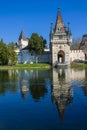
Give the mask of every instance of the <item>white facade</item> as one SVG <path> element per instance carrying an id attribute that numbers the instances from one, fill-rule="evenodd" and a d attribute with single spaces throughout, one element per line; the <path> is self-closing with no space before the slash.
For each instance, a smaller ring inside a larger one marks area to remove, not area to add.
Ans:
<path id="1" fill-rule="evenodd" d="M 21 49 L 22 49 L 26 47 L 27 45 L 28 47 L 28 40 L 27 39 L 25 40 L 21 39 L 19 43 L 18 41 L 19 47 Z"/>
<path id="2" fill-rule="evenodd" d="M 85 59 L 85 52 L 82 50 L 70 50 L 70 62 L 81 60 L 84 61 Z"/>

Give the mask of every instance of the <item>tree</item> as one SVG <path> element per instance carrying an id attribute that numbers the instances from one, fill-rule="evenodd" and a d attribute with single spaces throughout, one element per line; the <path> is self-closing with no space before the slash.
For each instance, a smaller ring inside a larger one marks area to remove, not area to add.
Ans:
<path id="1" fill-rule="evenodd" d="M 29 49 L 32 54 L 34 53 L 36 58 L 36 64 L 38 61 L 38 54 L 42 54 L 44 50 L 44 49 L 46 46 L 46 40 L 41 36 L 40 36 L 36 33 L 32 33 L 31 38 L 29 40 Z"/>
<path id="2" fill-rule="evenodd" d="M 11 65 L 15 65 L 17 62 L 17 55 L 15 51 L 15 43 L 12 42 L 8 44 L 8 64 Z"/>
<path id="3" fill-rule="evenodd" d="M 81 38 L 79 37 L 75 38 L 74 38 L 70 47 L 72 51 L 73 50 L 79 50 L 81 41 Z"/>
<path id="4" fill-rule="evenodd" d="M 8 64 L 8 49 L 6 45 L 3 41 L 2 39 L 0 42 L 0 65 L 4 65 Z"/>

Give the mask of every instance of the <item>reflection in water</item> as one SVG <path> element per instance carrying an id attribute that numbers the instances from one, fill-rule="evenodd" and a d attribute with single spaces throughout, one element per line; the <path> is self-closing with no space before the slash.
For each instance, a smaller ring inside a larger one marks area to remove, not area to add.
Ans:
<path id="1" fill-rule="evenodd" d="M 73 98 L 74 97 L 73 92 L 73 87 L 77 86 L 76 87 L 76 88 L 79 87 L 77 88 L 81 87 L 83 91 L 85 96 L 87 96 L 87 72 L 84 70 L 68 69 L 70 68 L 66 69 L 61 68 L 59 69 L 53 69 L 53 79 L 52 84 L 53 82 L 52 95 L 52 99 L 53 103 L 55 103 L 57 107 L 60 118 L 61 123 L 62 123 L 65 110 L 66 107 L 70 104 L 72 104 Z"/>
<path id="2" fill-rule="evenodd" d="M 35 70 L 36 71 L 31 70 L 29 71 L 25 70 L 21 71 L 23 70 L 16 71 L 18 70 L 7 70 L 3 71 L 0 71 L 0 94 L 5 94 L 7 91 L 7 89 L 12 92 L 12 91 L 14 92 L 18 91 L 16 90 L 19 89 L 21 93 L 22 98 L 25 99 L 27 98 L 27 94 L 29 93 L 33 96 L 31 97 L 36 101 L 40 101 L 38 100 L 42 97 L 44 97 L 44 96 L 47 92 L 46 79 L 49 79 L 51 77 L 51 73 L 50 75 L 51 71 L 50 70 L 46 71 L 42 70 L 44 71 L 39 70 L 41 71 Z"/>
<path id="3" fill-rule="evenodd" d="M 39 100 L 42 96 L 43 98 L 46 93 L 47 93 L 47 89 L 44 85 L 40 85 L 37 83 L 34 85 L 30 86 L 30 91 L 32 96 L 35 101 L 39 101 Z"/>
<path id="4" fill-rule="evenodd" d="M 87 85 L 84 85 L 83 87 L 83 91 L 86 97 L 87 95 Z"/>
<path id="5" fill-rule="evenodd" d="M 4 71 L 0 71 L 0 94 L 4 95 L 7 91 L 11 91 L 9 92 L 14 93 L 17 91 L 17 86 L 16 81 L 18 77 L 17 72 L 13 70 L 7 70 L 9 71 L 5 70 Z"/>
<path id="6" fill-rule="evenodd" d="M 87 96 L 87 70 L 85 70 L 85 75 L 83 85 L 83 91 L 85 96 Z"/>
<path id="7" fill-rule="evenodd" d="M 82 129 L 87 129 L 87 120 L 86 122 L 87 116 L 87 96 L 84 95 L 87 95 L 87 71 L 85 70 L 64 69 L 54 69 L 52 70 L 37 70 L 33 71 L 29 70 L 30 71 L 24 70 L 16 70 L 0 71 L 0 129 L 2 125 L 6 127 L 4 128 L 10 130 L 22 129 L 20 130 L 31 129 L 29 130 L 34 129 L 43 130 L 41 129 L 50 130 L 57 130 L 61 129 L 65 130 L 78 129 L 84 130 Z M 62 125 L 59 125 L 61 121 Z M 27 99 L 28 100 L 23 100 L 23 99 Z M 59 113 L 59 116 L 56 114 Z M 1 95 L 4 94 L 4 96 Z M 53 102 L 54 104 L 51 103 Z"/>
<path id="8" fill-rule="evenodd" d="M 32 96 L 32 98 L 36 101 L 40 101 L 38 100 L 42 97 L 45 97 L 43 96 L 47 93 L 47 89 L 45 80 L 48 79 L 49 79 L 49 73 L 51 73 L 51 71 L 49 70 L 47 71 L 43 71 L 39 70 L 41 71 L 35 70 L 36 71 L 30 70 L 32 71 L 28 71 L 24 70 L 26 71 L 20 71 L 19 74 L 19 80 L 18 78 L 19 83 L 19 87 L 21 91 L 21 94 L 24 99 L 26 99 L 28 91 Z"/>
<path id="9" fill-rule="evenodd" d="M 23 80 L 23 78 L 20 83 L 20 88 L 21 94 L 23 99 L 26 99 L 27 95 L 27 93 L 29 90 L 29 82 L 27 80 Z"/>
<path id="10" fill-rule="evenodd" d="M 47 92 L 47 90 L 45 82 L 46 76 L 43 75 L 45 74 L 44 71 L 39 72 L 41 71 L 34 71 L 33 75 L 34 75 L 33 81 L 30 86 L 30 92 L 32 96 L 35 101 L 40 101 L 38 100 L 42 97 L 44 97 L 44 96 Z"/>
<path id="11" fill-rule="evenodd" d="M 72 103 L 73 96 L 72 87 L 71 89 L 70 85 L 69 70 L 61 69 L 55 70 L 57 69 L 53 69 L 53 85 L 52 94 L 52 98 L 53 102 L 57 105 L 57 107 L 59 114 L 61 122 L 62 122 L 62 121 L 64 114 L 65 108 L 68 104 Z"/>

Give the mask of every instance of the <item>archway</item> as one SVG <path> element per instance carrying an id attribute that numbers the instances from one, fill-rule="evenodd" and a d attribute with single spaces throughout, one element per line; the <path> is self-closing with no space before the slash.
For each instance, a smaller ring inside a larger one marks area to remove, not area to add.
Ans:
<path id="1" fill-rule="evenodd" d="M 87 54 L 85 52 L 85 60 L 87 60 Z"/>
<path id="2" fill-rule="evenodd" d="M 58 53 L 58 62 L 60 63 L 64 63 L 65 61 L 65 55 L 64 51 L 60 50 Z"/>

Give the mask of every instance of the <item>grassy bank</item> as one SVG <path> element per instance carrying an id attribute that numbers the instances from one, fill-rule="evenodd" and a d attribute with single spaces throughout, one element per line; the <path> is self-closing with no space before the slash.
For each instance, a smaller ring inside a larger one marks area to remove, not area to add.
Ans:
<path id="1" fill-rule="evenodd" d="M 71 64 L 71 68 L 77 68 L 81 69 L 86 68 L 87 70 L 87 63 L 80 63 L 72 62 Z"/>
<path id="2" fill-rule="evenodd" d="M 39 64 L 34 63 L 32 64 L 17 64 L 13 66 L 0 66 L 0 70 L 4 70 L 13 69 L 50 69 L 51 67 L 51 65 L 46 63 L 37 63 Z M 81 69 L 86 68 L 87 70 L 87 63 L 80 63 L 72 62 L 71 64 L 71 68 L 76 68 Z"/>
<path id="3" fill-rule="evenodd" d="M 9 69 L 47 69 L 51 68 L 51 65 L 50 64 L 42 63 L 37 63 L 39 64 L 34 63 L 32 64 L 17 64 L 14 66 L 0 66 L 0 70 L 2 70 L 6 69 L 4 70 Z"/>

